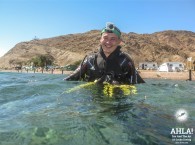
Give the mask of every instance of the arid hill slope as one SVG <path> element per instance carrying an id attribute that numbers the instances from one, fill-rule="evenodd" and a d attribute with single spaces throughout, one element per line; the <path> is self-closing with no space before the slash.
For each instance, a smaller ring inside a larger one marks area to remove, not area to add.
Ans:
<path id="1" fill-rule="evenodd" d="M 88 31 L 90 32 L 76 34 L 72 34 L 56 37 L 45 39 L 33 40 L 26 42 L 22 42 L 17 44 L 0 59 L 0 67 L 11 67 L 10 62 L 25 62 L 29 60 L 39 54 L 49 54 L 55 58 L 55 64 L 62 66 L 67 64 L 71 64 L 79 60 L 82 60 L 85 55 L 90 52 L 97 50 L 99 46 L 100 32 L 101 31 L 95 30 Z M 121 45 L 123 46 L 122 50 L 128 52 L 134 60 L 137 66 L 139 62 L 148 61 L 155 61 L 160 64 L 160 63 L 168 61 L 178 61 L 185 62 L 187 57 L 191 57 L 195 58 L 195 33 L 188 31 L 168 31 L 157 32 L 152 34 L 138 34 L 134 33 L 122 34 L 123 43 Z"/>

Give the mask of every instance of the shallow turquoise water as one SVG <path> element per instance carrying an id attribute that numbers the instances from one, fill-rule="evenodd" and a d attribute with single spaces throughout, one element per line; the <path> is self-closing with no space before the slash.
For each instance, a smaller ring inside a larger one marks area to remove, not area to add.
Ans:
<path id="1" fill-rule="evenodd" d="M 96 87 L 86 88 L 82 88 L 70 93 L 62 93 L 85 82 L 63 82 L 64 75 L 13 73 L 0 73 L 0 145 L 87 145 L 162 145 L 175 144 L 170 133 L 173 128 L 195 128 L 195 81 L 184 81 L 162 80 L 146 79 L 146 84 L 142 84 L 136 85 L 139 94 L 118 98 L 109 98 L 105 96 Z M 175 113 L 180 108 L 185 109 L 189 114 L 187 121 L 181 123 L 176 120 Z M 195 144 L 195 138 L 193 133 L 191 139 L 187 144 Z"/>

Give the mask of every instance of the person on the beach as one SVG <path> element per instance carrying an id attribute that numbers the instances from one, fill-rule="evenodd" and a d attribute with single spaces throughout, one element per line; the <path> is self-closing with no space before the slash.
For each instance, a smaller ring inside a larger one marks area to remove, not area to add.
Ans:
<path id="1" fill-rule="evenodd" d="M 95 81 L 99 82 L 100 83 L 107 82 L 113 84 L 130 84 L 145 83 L 145 82 L 140 76 L 136 70 L 133 61 L 128 54 L 125 53 L 120 50 L 121 48 L 120 44 L 122 40 L 121 39 L 121 33 L 119 29 L 112 23 L 107 23 L 105 28 L 103 28 L 101 32 L 100 47 L 98 52 L 87 55 L 83 60 L 77 69 L 70 75 L 63 80 L 69 81 L 82 80 L 90 82 Z"/>

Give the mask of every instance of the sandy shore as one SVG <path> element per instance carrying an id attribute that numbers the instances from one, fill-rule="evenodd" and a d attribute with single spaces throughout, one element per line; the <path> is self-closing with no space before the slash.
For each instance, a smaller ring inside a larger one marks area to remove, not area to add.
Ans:
<path id="1" fill-rule="evenodd" d="M 158 79 L 165 79 L 180 80 L 188 80 L 189 78 L 189 73 L 188 71 L 180 72 L 166 72 L 150 71 L 139 71 L 140 75 L 143 79 L 149 78 Z M 195 71 L 192 71 L 192 75 L 191 73 L 192 80 L 195 80 Z"/>
<path id="2" fill-rule="evenodd" d="M 32 71 L 28 70 L 30 71 L 22 70 L 0 70 L 0 72 L 6 72 L 21 73 L 36 73 L 51 74 L 63 74 L 61 75 L 66 74 L 70 74 L 74 71 L 68 71 L 56 70 L 50 71 L 52 70 L 48 71 L 42 71 L 44 72 L 40 71 Z"/>
<path id="3" fill-rule="evenodd" d="M 189 78 L 189 73 L 188 71 L 180 72 L 163 72 L 153 71 L 139 70 L 139 72 L 140 76 L 144 79 L 152 78 L 155 79 L 164 79 L 181 80 L 188 80 Z M 45 74 L 63 74 L 61 75 L 70 74 L 73 72 L 71 71 L 67 71 L 55 70 L 53 71 L 45 71 L 43 72 Z M 38 72 L 30 71 L 28 71 L 28 72 L 24 70 L 23 71 L 19 70 L 21 71 L 13 70 L 0 70 L 0 72 L 10 72 L 27 73 L 43 73 L 41 71 Z M 192 80 L 195 80 L 195 71 L 192 71 L 192 76 L 191 74 Z"/>

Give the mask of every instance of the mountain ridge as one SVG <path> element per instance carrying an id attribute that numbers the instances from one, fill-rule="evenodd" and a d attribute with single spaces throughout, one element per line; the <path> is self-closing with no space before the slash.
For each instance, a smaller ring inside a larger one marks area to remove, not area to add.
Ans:
<path id="1" fill-rule="evenodd" d="M 34 39 L 30 41 L 21 42 L 17 44 L 4 55 L 0 59 L 0 68 L 9 68 L 14 66 L 13 62 L 17 63 L 18 62 L 26 62 L 32 58 L 40 54 L 44 55 L 48 54 L 52 56 L 55 60 L 55 65 L 63 66 L 68 64 L 72 64 L 83 59 L 85 55 L 91 52 L 96 51 L 99 47 L 100 34 L 100 30 L 92 30 L 87 32 L 74 34 L 63 35 L 55 37 L 42 39 Z M 192 57 L 195 58 L 195 33 L 190 31 L 180 30 L 177 31 L 173 30 L 168 30 L 147 34 L 139 34 L 132 32 L 126 33 L 122 33 L 122 39 L 123 41 L 121 45 L 123 51 L 127 52 L 133 59 L 136 66 L 140 62 L 150 61 L 154 61 L 158 63 L 158 64 L 169 61 L 176 61 L 185 62 L 188 57 Z"/>

